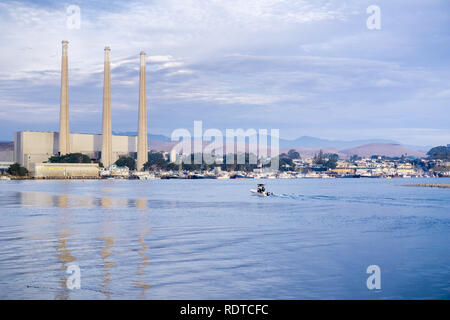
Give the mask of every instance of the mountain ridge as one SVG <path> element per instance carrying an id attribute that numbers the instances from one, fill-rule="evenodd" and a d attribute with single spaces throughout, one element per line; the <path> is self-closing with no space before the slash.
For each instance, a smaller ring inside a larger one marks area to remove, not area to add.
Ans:
<path id="1" fill-rule="evenodd" d="M 374 143 L 399 144 L 418 151 L 427 151 L 433 147 L 431 146 L 421 146 L 405 144 L 394 140 L 384 139 L 369 139 L 347 140 L 336 140 L 320 138 L 309 136 L 302 136 L 295 139 L 289 139 L 279 138 L 279 144 L 280 148 L 287 148 L 291 147 L 304 148 L 336 148 L 340 150 L 364 145 Z M 172 142 L 170 138 L 162 134 L 148 134 L 149 141 L 155 141 Z M 137 132 L 113 132 L 113 134 L 122 135 L 137 135 Z M 269 143 L 271 138 L 269 135 L 267 138 Z"/>

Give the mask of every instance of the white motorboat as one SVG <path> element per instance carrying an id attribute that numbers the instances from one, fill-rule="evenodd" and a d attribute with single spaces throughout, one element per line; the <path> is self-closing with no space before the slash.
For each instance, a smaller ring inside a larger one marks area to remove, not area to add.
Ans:
<path id="1" fill-rule="evenodd" d="M 266 191 L 264 185 L 265 184 L 258 184 L 258 185 L 257 189 L 251 189 L 250 192 L 254 195 L 258 196 L 265 197 L 273 195 L 273 193 L 269 192 Z"/>
<path id="2" fill-rule="evenodd" d="M 264 197 L 268 196 L 273 195 L 272 193 L 268 192 L 259 192 L 255 189 L 251 189 L 250 191 L 251 191 L 253 195 Z"/>

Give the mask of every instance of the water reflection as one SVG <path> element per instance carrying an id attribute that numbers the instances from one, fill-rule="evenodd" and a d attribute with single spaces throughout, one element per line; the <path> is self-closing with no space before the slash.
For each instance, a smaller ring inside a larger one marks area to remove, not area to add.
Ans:
<path id="1" fill-rule="evenodd" d="M 106 299 L 110 299 L 111 292 L 109 286 L 111 282 L 111 270 L 115 265 L 109 258 L 111 254 L 111 250 L 114 246 L 114 237 L 110 236 L 104 236 L 99 238 L 104 241 L 105 245 L 101 249 L 101 256 L 104 274 L 102 278 L 102 283 L 101 287 Z"/>
<path id="2" fill-rule="evenodd" d="M 56 299 L 63 300 L 67 300 L 69 296 L 68 290 L 66 286 L 67 277 L 65 275 L 67 268 L 68 264 L 73 262 L 77 259 L 72 255 L 72 250 L 69 249 L 68 243 L 68 239 L 72 234 L 72 229 L 68 226 L 70 226 L 71 222 L 68 217 L 65 210 L 60 210 L 58 217 L 58 225 L 59 229 L 58 234 L 58 244 L 56 256 L 60 261 L 60 274 L 58 277 L 61 290 L 56 293 Z M 55 201 L 60 209 L 67 209 L 67 195 L 61 195 L 56 197 Z"/>
<path id="3" fill-rule="evenodd" d="M 119 260 L 124 263 L 121 267 L 129 268 L 128 281 L 135 289 L 136 297 L 142 299 L 148 299 L 148 291 L 152 286 L 149 281 L 150 259 L 150 248 L 146 241 L 151 229 L 149 225 L 149 200 L 144 198 L 119 198 L 109 197 L 107 190 L 102 190 L 98 196 L 72 194 L 67 190 L 62 194 L 54 194 L 43 192 L 9 192 L 8 205 L 17 206 L 34 210 L 38 209 L 37 219 L 46 219 L 47 225 L 40 232 L 47 228 L 51 230 L 45 238 L 50 241 L 55 238 L 56 244 L 52 249 L 56 251 L 54 255 L 58 262 L 57 266 L 54 298 L 61 300 L 70 299 L 75 292 L 67 289 L 67 280 L 69 276 L 66 272 L 69 265 L 73 263 L 79 264 L 81 259 L 88 265 L 94 263 L 100 276 L 96 277 L 90 274 L 91 270 L 81 271 L 86 280 L 82 280 L 82 290 L 100 292 L 104 295 L 104 299 L 111 299 L 114 295 L 115 282 L 114 278 L 116 266 Z M 118 251 L 117 256 L 113 248 L 125 240 L 130 240 L 130 247 L 125 251 Z M 94 228 L 94 235 L 85 239 L 84 248 L 80 248 L 77 244 L 81 236 L 91 234 L 90 228 Z M 121 260 L 123 255 L 131 257 L 138 255 L 138 259 Z M 101 215 L 96 211 L 82 210 L 86 208 L 100 208 Z M 114 227 L 118 219 L 123 222 L 120 229 Z M 92 286 L 94 279 L 99 279 L 97 288 Z M 129 215 L 132 211 L 136 215 Z M 29 237 L 35 239 L 35 235 Z M 49 208 L 55 210 L 45 210 Z M 90 212 L 94 214 L 85 214 Z"/>
<path id="4" fill-rule="evenodd" d="M 68 208 L 68 196 L 64 194 L 65 195 L 61 195 L 57 196 L 57 204 L 59 208 Z"/>
<path id="5" fill-rule="evenodd" d="M 138 199 L 136 202 L 136 208 L 143 210 L 147 210 L 148 209 L 147 200 L 145 199 Z"/>
<path id="6" fill-rule="evenodd" d="M 146 244 L 144 239 L 147 234 L 150 230 L 150 228 L 144 228 L 141 233 L 138 240 L 142 248 L 137 250 L 141 258 L 141 261 L 138 265 L 137 270 L 137 279 L 135 282 L 135 286 L 141 288 L 140 299 L 146 299 L 146 294 L 148 289 L 152 288 L 152 286 L 146 283 L 145 278 L 145 272 L 150 263 L 150 258 L 145 253 L 150 249 Z"/>
<path id="7" fill-rule="evenodd" d="M 137 298 L 206 299 L 385 299 L 394 297 L 400 299 L 445 299 L 449 297 L 450 262 L 448 252 L 450 225 L 448 214 L 450 210 L 449 194 L 445 190 L 404 188 L 393 185 L 394 181 L 350 179 L 326 181 L 300 179 L 301 181 L 273 180 L 273 190 L 286 195 L 305 195 L 301 197 L 280 197 L 257 199 L 249 196 L 248 191 L 255 183 L 250 181 L 167 181 L 149 182 L 148 187 L 133 181 L 114 184 L 102 181 L 82 183 L 75 181 L 65 184 L 55 181 L 34 181 L 0 184 L 0 299 L 73 299 Z M 391 283 L 379 292 L 367 291 L 365 271 L 368 265 L 378 262 L 389 266 Z M 80 265 L 82 274 L 82 290 L 69 290 L 65 287 L 66 267 L 71 263 Z M 106 183 L 114 188 L 109 192 L 101 189 Z"/>
<path id="8" fill-rule="evenodd" d="M 113 198 L 105 196 L 99 197 L 85 196 L 81 197 L 68 194 L 60 194 L 56 195 L 43 192 L 19 192 L 11 192 L 11 204 L 17 205 L 21 207 L 30 207 L 49 208 L 53 207 L 66 209 L 71 208 L 93 208 L 97 207 L 105 209 L 118 208 L 135 208 L 143 210 L 149 209 L 148 204 L 148 199 L 118 198 Z"/>
<path id="9" fill-rule="evenodd" d="M 106 209 L 110 208 L 112 205 L 112 201 L 111 199 L 106 197 L 102 197 L 100 200 L 100 207 Z"/>

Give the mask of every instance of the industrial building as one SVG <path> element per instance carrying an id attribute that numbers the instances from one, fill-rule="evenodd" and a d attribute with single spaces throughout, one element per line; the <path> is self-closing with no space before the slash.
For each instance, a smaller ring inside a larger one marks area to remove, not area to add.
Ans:
<path id="1" fill-rule="evenodd" d="M 39 163 L 46 162 L 51 156 L 59 154 L 59 132 L 54 132 L 19 131 L 15 133 L 14 142 L 14 159 L 28 169 L 30 169 L 32 163 Z M 102 134 L 93 134 L 71 133 L 69 141 L 71 153 L 81 153 L 86 155 L 93 159 L 97 160 L 102 159 Z M 121 155 L 129 155 L 134 156 L 137 151 L 137 136 L 115 135 L 111 135 L 112 141 L 111 164 L 115 162 Z"/>
<path id="2" fill-rule="evenodd" d="M 38 178 L 61 179 L 94 179 L 99 177 L 99 168 L 98 164 L 94 163 L 87 164 L 81 163 L 31 163 L 30 167 L 30 171 L 34 178 Z"/>
<path id="3" fill-rule="evenodd" d="M 70 133 L 69 127 L 68 72 L 68 41 L 62 41 L 61 89 L 59 132 L 47 132 L 25 131 L 16 132 L 14 136 L 14 160 L 33 172 L 50 172 L 46 168 L 52 167 L 36 165 L 46 162 L 52 155 L 62 155 L 70 153 L 83 153 L 92 159 L 101 161 L 105 167 L 110 167 L 121 155 L 130 155 L 137 159 L 137 169 L 142 170 L 144 164 L 147 160 L 148 147 L 147 142 L 147 122 L 145 72 L 145 52 L 140 52 L 140 83 L 138 117 L 138 136 L 112 135 L 111 112 L 110 59 L 110 48 L 105 46 L 104 71 L 103 107 L 103 115 L 102 134 Z M 76 171 L 72 165 L 71 170 Z"/>

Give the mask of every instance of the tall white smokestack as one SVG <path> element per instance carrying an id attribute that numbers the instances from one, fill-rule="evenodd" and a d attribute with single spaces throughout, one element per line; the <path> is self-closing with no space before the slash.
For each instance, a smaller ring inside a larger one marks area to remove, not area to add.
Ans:
<path id="1" fill-rule="evenodd" d="M 138 126 L 138 137 L 137 160 L 137 170 L 142 171 L 144 165 L 148 160 L 148 154 L 147 131 L 147 122 L 146 99 L 146 88 L 145 65 L 145 52 L 142 51 L 140 54 L 140 76 L 139 99 Z"/>
<path id="2" fill-rule="evenodd" d="M 112 136 L 111 113 L 111 91 L 110 68 L 110 48 L 105 46 L 104 69 L 104 79 L 103 102 L 103 112 L 102 135 L 102 140 L 101 161 L 105 167 L 109 167 L 112 163 Z"/>
<path id="3" fill-rule="evenodd" d="M 58 150 L 61 156 L 70 152 L 70 144 L 69 121 L 69 115 L 68 92 L 68 41 L 64 40 L 62 42 L 62 54 L 61 77 L 61 84 L 60 107 L 60 115 L 59 138 L 59 148 Z"/>

